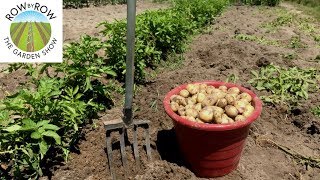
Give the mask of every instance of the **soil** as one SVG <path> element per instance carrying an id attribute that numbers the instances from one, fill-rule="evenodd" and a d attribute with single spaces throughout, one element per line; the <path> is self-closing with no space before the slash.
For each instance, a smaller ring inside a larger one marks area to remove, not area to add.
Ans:
<path id="1" fill-rule="evenodd" d="M 141 158 L 141 167 L 137 166 L 134 160 L 132 149 L 132 132 L 129 132 L 129 143 L 126 147 L 128 166 L 126 172 L 121 163 L 121 159 L 117 134 L 112 134 L 112 140 L 114 152 L 113 161 L 117 179 L 177 179 L 198 179 L 187 166 L 179 152 L 171 119 L 166 115 L 162 103 L 164 96 L 173 88 L 179 85 L 195 81 L 212 80 L 224 81 L 233 74 L 240 78 L 237 83 L 251 90 L 260 96 L 267 93 L 257 91 L 247 82 L 251 77 L 251 70 L 258 70 L 261 66 L 272 63 L 284 67 L 290 67 L 295 66 L 303 68 L 311 67 L 320 69 L 320 63 L 309 61 L 320 54 L 320 49 L 309 35 L 303 33 L 296 26 L 283 27 L 274 33 L 270 33 L 260 27 L 262 23 L 269 22 L 277 17 L 276 10 L 282 8 L 291 10 L 295 8 L 286 4 L 286 6 L 274 8 L 262 7 L 234 6 L 229 8 L 202 34 L 195 37 L 189 47 L 188 51 L 183 55 L 185 60 L 178 68 L 159 68 L 157 76 L 149 79 L 147 84 L 141 87 L 134 100 L 135 114 L 135 119 L 146 119 L 151 121 L 150 133 L 151 137 L 152 161 L 148 160 L 144 147 L 143 129 L 139 129 L 139 150 Z M 261 116 L 252 126 L 238 168 L 224 177 L 216 178 L 230 180 L 239 179 L 258 180 L 281 179 L 320 179 L 320 169 L 305 166 L 297 161 L 270 142 L 274 142 L 309 157 L 320 157 L 319 139 L 320 119 L 312 115 L 309 111 L 310 107 L 320 104 L 320 96 L 316 93 L 311 93 L 309 100 L 303 102 L 301 106 L 289 113 L 284 106 L 264 104 Z M 49 178 L 55 180 L 99 180 L 111 179 L 106 150 L 106 140 L 103 122 L 118 118 L 122 115 L 122 106 L 118 105 L 104 114 L 99 120 L 95 120 L 95 126 L 87 127 L 85 136 L 79 145 L 79 151 L 71 154 L 69 162 L 62 166 L 58 166 L 53 169 L 53 174 Z M 249 34 L 270 39 L 278 39 L 284 43 L 289 42 L 292 35 L 300 34 L 302 41 L 309 47 L 296 49 L 258 44 L 257 42 L 241 41 L 234 38 L 236 33 Z M 89 20 L 83 19 L 81 23 L 86 23 L 85 28 L 76 37 L 85 32 L 95 34 L 96 30 L 87 28 L 96 24 Z M 293 52 L 297 53 L 298 58 L 290 61 L 284 59 L 282 55 Z M 0 76 L 0 86 L 10 86 L 10 78 Z M 67 38 L 74 40 L 72 30 Z M 318 23 L 314 22 L 315 27 L 319 27 Z M 3 80 L 7 80 L 7 84 L 3 84 Z"/>
<path id="2" fill-rule="evenodd" d="M 102 28 L 96 28 L 98 24 L 105 21 L 112 22 L 112 21 L 126 18 L 126 10 L 127 6 L 124 4 L 122 5 L 109 5 L 105 6 L 97 7 L 92 6 L 87 8 L 73 9 L 64 9 L 63 13 L 64 13 L 63 23 L 64 41 L 67 42 L 78 40 L 80 36 L 84 34 L 91 35 L 98 35 Z M 147 10 L 152 10 L 169 7 L 168 5 L 163 3 L 153 3 L 147 0 L 141 0 L 137 2 L 137 15 Z"/>

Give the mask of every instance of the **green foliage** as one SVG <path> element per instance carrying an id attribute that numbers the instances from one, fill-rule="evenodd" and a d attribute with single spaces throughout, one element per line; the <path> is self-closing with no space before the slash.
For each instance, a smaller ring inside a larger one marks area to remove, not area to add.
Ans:
<path id="1" fill-rule="evenodd" d="M 278 41 L 276 40 L 270 40 L 266 39 L 263 37 L 258 37 L 254 35 L 241 34 L 237 34 L 236 36 L 235 34 L 235 38 L 242 41 L 249 41 L 258 42 L 260 44 L 266 45 L 270 45 L 279 46 L 280 45 Z"/>
<path id="2" fill-rule="evenodd" d="M 124 4 L 128 1 L 126 0 L 63 0 L 63 4 L 65 8 L 76 8 L 89 7 L 90 5 L 91 4 L 95 6 L 105 5 L 110 4 Z"/>
<path id="3" fill-rule="evenodd" d="M 318 35 L 314 35 L 314 39 L 316 43 L 320 46 L 320 34 L 316 34 Z"/>
<path id="4" fill-rule="evenodd" d="M 320 1 L 318 0 L 286 0 L 289 1 L 294 2 L 300 4 L 295 4 L 298 9 L 303 11 L 307 14 L 314 17 L 318 20 L 320 20 Z"/>
<path id="5" fill-rule="evenodd" d="M 115 74 L 110 67 L 106 66 L 103 58 L 97 55 L 97 51 L 101 48 L 102 44 L 98 39 L 84 36 L 79 43 L 72 43 L 65 48 L 64 55 L 64 62 L 60 64 L 44 64 L 34 67 L 28 64 L 14 64 L 9 67 L 8 71 L 13 71 L 17 69 L 24 69 L 32 80 L 29 84 L 29 88 L 23 88 L 15 94 L 7 97 L 0 102 L 0 156 L 0 162 L 6 164 L 10 162 L 12 164 L 7 173 L 14 177 L 23 178 L 36 178 L 42 175 L 42 164 L 49 158 L 55 158 L 47 156 L 47 152 L 51 151 L 62 154 L 67 159 L 69 151 L 77 142 L 83 126 L 99 111 L 112 104 L 111 94 L 116 88 L 108 83 L 103 83 L 103 77 Z"/>
<path id="6" fill-rule="evenodd" d="M 271 6 L 275 6 L 279 5 L 279 4 L 281 0 L 230 0 L 230 2 L 237 3 L 242 2 L 240 3 L 251 5 L 260 5 Z"/>
<path id="7" fill-rule="evenodd" d="M 295 15 L 285 10 L 281 10 L 278 14 L 278 17 L 270 22 L 263 24 L 262 25 L 263 28 L 266 28 L 271 30 L 275 30 L 280 27 L 282 27 L 287 25 L 291 25 L 294 21 L 296 17 Z"/>
<path id="8" fill-rule="evenodd" d="M 229 75 L 225 81 L 227 82 L 236 83 L 238 83 L 236 82 L 240 79 L 239 78 L 236 74 L 233 74 Z"/>
<path id="9" fill-rule="evenodd" d="M 315 116 L 320 117 L 320 106 L 318 106 L 314 108 L 313 107 L 312 112 Z"/>
<path id="10" fill-rule="evenodd" d="M 293 60 L 297 58 L 297 54 L 295 53 L 289 53 L 287 54 L 283 54 L 283 58 L 287 59 L 288 60 Z"/>
<path id="11" fill-rule="evenodd" d="M 294 48 L 304 48 L 307 46 L 301 42 L 301 40 L 300 36 L 293 36 L 292 38 L 291 36 L 290 43 L 288 46 L 288 47 L 296 49 Z"/>
<path id="12" fill-rule="evenodd" d="M 249 82 L 258 90 L 260 91 L 264 90 L 269 91 L 273 94 L 269 96 L 260 96 L 265 102 L 274 103 L 284 103 L 290 105 L 296 105 L 299 99 L 308 99 L 308 92 L 318 90 L 317 79 L 319 80 L 319 76 L 316 70 L 312 69 L 303 70 L 296 67 L 286 69 L 271 64 L 265 67 L 262 67 L 259 72 L 252 71 L 253 77 Z"/>
<path id="13" fill-rule="evenodd" d="M 307 5 L 308 6 L 315 7 L 320 6 L 320 2 L 317 0 L 288 0 L 286 1 L 296 2 L 300 4 Z"/>
<path id="14" fill-rule="evenodd" d="M 190 36 L 213 21 L 215 16 L 219 14 L 226 5 L 228 1 L 224 0 L 175 0 L 173 8 L 162 10 L 145 12 L 137 17 L 136 26 L 135 59 L 135 78 L 136 82 L 143 82 L 145 79 L 145 68 L 155 68 L 161 60 L 167 60 L 171 53 L 181 53 L 185 51 L 185 45 Z M 103 46 L 107 55 L 107 60 L 108 64 L 117 75 L 118 80 L 123 81 L 125 76 L 126 46 L 126 21 L 117 21 L 113 23 L 104 22 L 99 25 L 105 28 L 102 32 L 106 39 Z"/>
<path id="15" fill-rule="evenodd" d="M 273 31 L 277 30 L 281 27 L 294 25 L 298 27 L 303 32 L 307 35 L 314 39 L 315 42 L 319 45 L 320 45 L 320 31 L 315 27 L 313 23 L 315 22 L 314 18 L 308 17 L 302 17 L 297 14 L 291 13 L 284 9 L 280 9 L 277 11 L 278 17 L 270 22 L 262 24 L 263 25 L 261 27 L 265 28 L 271 31 Z M 301 44 L 300 39 L 300 37 L 296 36 L 295 36 L 291 38 L 292 44 L 289 45 L 293 48 L 305 47 Z"/>

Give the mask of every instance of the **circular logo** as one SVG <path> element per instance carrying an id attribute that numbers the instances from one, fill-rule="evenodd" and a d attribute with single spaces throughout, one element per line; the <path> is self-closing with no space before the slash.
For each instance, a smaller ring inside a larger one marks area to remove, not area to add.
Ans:
<path id="1" fill-rule="evenodd" d="M 11 38 L 14 44 L 21 50 L 27 52 L 35 52 L 40 50 L 45 47 L 48 43 L 51 37 L 51 26 L 47 18 L 42 14 L 36 11 L 26 11 L 15 17 L 15 18 L 11 25 L 10 30 L 10 32 Z"/>

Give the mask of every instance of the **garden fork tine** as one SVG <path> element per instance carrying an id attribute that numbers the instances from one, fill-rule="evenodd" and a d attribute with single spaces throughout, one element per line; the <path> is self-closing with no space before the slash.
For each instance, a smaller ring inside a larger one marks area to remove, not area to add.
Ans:
<path id="1" fill-rule="evenodd" d="M 128 0 L 127 3 L 127 47 L 126 68 L 125 91 L 125 95 L 124 116 L 122 119 L 118 119 L 104 122 L 105 127 L 106 131 L 107 151 L 108 156 L 109 166 L 112 178 L 115 179 L 115 175 L 113 170 L 112 153 L 111 132 L 118 131 L 120 135 L 120 147 L 122 162 L 126 173 L 127 161 L 125 151 L 125 140 L 127 136 L 127 129 L 132 127 L 134 136 L 133 139 L 133 148 L 135 160 L 140 168 L 140 161 L 138 148 L 138 144 L 137 131 L 139 126 L 145 129 L 146 148 L 148 159 L 151 160 L 151 156 L 150 137 L 149 131 L 150 121 L 144 120 L 133 121 L 133 115 L 132 106 L 134 86 L 134 54 L 135 34 L 136 4 L 136 0 Z"/>

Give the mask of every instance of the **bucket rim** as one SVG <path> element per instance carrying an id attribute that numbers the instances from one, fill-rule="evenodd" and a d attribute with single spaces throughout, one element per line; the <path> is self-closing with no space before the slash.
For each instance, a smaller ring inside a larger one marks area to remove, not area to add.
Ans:
<path id="1" fill-rule="evenodd" d="M 173 89 L 166 94 L 164 100 L 163 99 L 163 104 L 166 114 L 177 124 L 188 127 L 194 129 L 208 131 L 223 131 L 239 129 L 244 127 L 249 126 L 256 120 L 257 120 L 261 113 L 262 109 L 262 102 L 257 96 L 257 95 L 250 90 L 241 86 L 241 85 L 237 84 L 219 81 L 208 80 L 206 81 L 199 81 L 181 85 Z M 205 84 L 213 86 L 218 87 L 223 85 L 229 88 L 234 87 L 235 87 L 239 88 L 241 92 L 245 92 L 249 94 L 252 98 L 252 101 L 255 109 L 251 115 L 244 121 L 241 121 L 230 124 L 211 124 L 201 123 L 190 121 L 181 117 L 172 110 L 170 106 L 170 97 L 177 94 L 183 89 L 185 89 L 188 84 Z"/>

